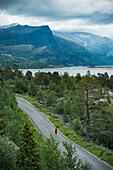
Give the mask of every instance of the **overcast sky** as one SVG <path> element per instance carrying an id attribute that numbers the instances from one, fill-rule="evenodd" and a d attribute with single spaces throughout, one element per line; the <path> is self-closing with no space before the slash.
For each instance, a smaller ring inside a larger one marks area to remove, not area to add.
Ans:
<path id="1" fill-rule="evenodd" d="M 33 26 L 48 25 L 52 30 L 63 31 L 83 31 L 90 32 L 96 34 L 113 38 L 113 0 L 0 0 L 0 25 L 5 25 L 13 23 L 18 23 L 24 25 L 35 25 Z"/>

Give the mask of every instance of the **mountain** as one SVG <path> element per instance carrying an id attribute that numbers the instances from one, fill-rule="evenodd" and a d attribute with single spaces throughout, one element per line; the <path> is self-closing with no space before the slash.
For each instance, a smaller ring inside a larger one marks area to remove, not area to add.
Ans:
<path id="1" fill-rule="evenodd" d="M 6 66 L 10 66 L 12 69 L 12 65 L 15 64 L 16 64 L 20 67 L 18 68 L 24 69 L 28 69 L 30 68 L 33 69 L 31 68 L 35 69 L 42 68 L 46 68 L 50 66 L 41 63 L 37 61 L 31 61 L 27 59 L 23 58 L 20 58 L 14 57 L 8 54 L 3 54 L 5 55 L 0 54 L 0 67 L 2 65 Z"/>
<path id="2" fill-rule="evenodd" d="M 95 59 L 99 60 L 101 66 L 101 64 L 104 65 L 110 65 L 112 64 L 113 66 L 113 40 L 109 38 L 105 37 L 103 37 L 89 33 L 85 32 L 53 32 L 53 34 L 66 39 L 67 40 L 69 40 L 79 44 L 80 45 L 82 45 L 89 53 L 93 55 Z"/>
<path id="3" fill-rule="evenodd" d="M 88 66 L 105 65 L 109 65 L 113 64 L 113 58 L 112 54 L 113 50 L 112 42 L 110 39 L 97 36 L 92 34 L 86 33 L 60 33 L 56 32 L 53 36 L 53 33 L 48 26 L 32 26 L 24 25 L 24 26 L 17 24 L 13 24 L 9 25 L 0 27 L 0 54 L 8 54 L 14 56 L 12 57 L 25 58 L 30 61 L 37 61 L 46 65 L 53 66 L 51 67 L 76 66 Z"/>
<path id="4" fill-rule="evenodd" d="M 50 48 L 51 48 L 51 45 L 54 41 L 54 36 L 53 38 L 52 33 L 50 30 L 48 26 L 35 27 L 31 27 L 26 25 L 25 26 L 17 25 L 15 26 L 10 26 L 6 28 L 1 28 L 0 31 L 0 54 L 9 54 L 15 57 L 22 57 L 26 58 L 30 60 L 35 60 L 40 62 L 40 61 L 45 64 L 53 65 L 58 63 L 59 64 L 56 58 L 52 52 Z"/>
<path id="5" fill-rule="evenodd" d="M 72 66 L 85 65 L 83 66 L 90 65 L 91 65 L 95 62 L 92 62 L 92 55 L 82 46 L 74 42 L 66 40 L 62 38 L 55 36 L 53 36 L 52 32 L 48 26 L 33 27 L 31 26 L 25 25 L 23 26 L 18 24 L 14 26 L 8 26 L 5 28 L 1 28 L 0 31 L 0 54 L 9 54 L 15 57 L 23 57 L 27 59 L 32 60 L 38 61 L 51 66 Z"/>

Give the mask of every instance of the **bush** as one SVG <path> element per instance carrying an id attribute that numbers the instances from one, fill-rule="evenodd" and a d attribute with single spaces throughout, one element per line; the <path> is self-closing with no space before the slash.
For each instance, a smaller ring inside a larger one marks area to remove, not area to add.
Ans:
<path id="1" fill-rule="evenodd" d="M 62 90 L 61 86 L 54 83 L 52 84 L 50 84 L 48 88 L 50 90 L 55 92 L 58 97 L 61 97 L 62 95 Z"/>
<path id="2" fill-rule="evenodd" d="M 54 111 L 58 114 L 63 114 L 64 112 L 64 107 L 63 100 L 60 100 L 56 105 L 54 109 Z"/>
<path id="3" fill-rule="evenodd" d="M 45 95 L 46 102 L 47 106 L 51 106 L 51 105 L 55 104 L 56 100 L 56 96 L 54 92 L 52 91 L 47 91 L 47 93 Z"/>
<path id="4" fill-rule="evenodd" d="M 63 119 L 65 123 L 68 123 L 69 122 L 69 118 L 67 114 L 65 112 L 63 115 Z"/>
<path id="5" fill-rule="evenodd" d="M 29 95 L 34 97 L 35 96 L 37 91 L 37 87 L 35 83 L 31 81 L 31 82 L 28 89 L 28 93 Z"/>
<path id="6" fill-rule="evenodd" d="M 35 94 L 35 99 L 39 101 L 43 100 L 44 98 L 44 93 L 41 91 L 37 91 L 36 96 Z"/>
<path id="7" fill-rule="evenodd" d="M 8 170 L 13 169 L 11 170 L 15 169 L 16 154 L 16 145 L 11 141 L 7 138 L 5 137 L 1 137 L 0 135 L 0 169 L 3 170 Z"/>
<path id="8" fill-rule="evenodd" d="M 74 119 L 73 122 L 73 128 L 76 133 L 79 134 L 81 133 L 81 124 L 80 119 Z"/>
<path id="9" fill-rule="evenodd" d="M 22 79 L 16 79 L 15 82 L 15 88 L 14 88 L 16 93 L 22 93 L 20 94 L 27 92 L 27 88 L 28 89 L 26 84 L 24 80 Z"/>

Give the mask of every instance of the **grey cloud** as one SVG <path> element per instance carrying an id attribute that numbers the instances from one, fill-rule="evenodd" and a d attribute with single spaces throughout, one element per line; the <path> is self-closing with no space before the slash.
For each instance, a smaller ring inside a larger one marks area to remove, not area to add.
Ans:
<path id="1" fill-rule="evenodd" d="M 99 25 L 104 24 L 108 24 L 113 23 L 113 12 L 112 14 L 100 13 L 102 12 L 98 13 L 100 12 L 96 12 L 94 13 L 90 14 L 92 15 L 86 15 L 79 17 L 82 18 L 86 19 L 89 24 L 101 24 Z"/>
<path id="2" fill-rule="evenodd" d="M 12 5 L 16 5 L 18 2 L 17 0 L 0 0 L 0 9 L 3 9 L 1 10 L 5 9 L 9 9 Z"/>
<path id="3" fill-rule="evenodd" d="M 6 10 L 9 14 L 14 15 L 34 16 L 39 17 L 45 17 L 49 19 L 47 20 L 60 20 L 77 19 L 82 19 L 86 20 L 89 24 L 104 24 L 102 23 L 106 24 L 113 23 L 113 0 L 88 0 L 78 0 L 80 1 L 72 0 L 66 0 L 68 1 L 62 0 L 63 1 L 57 0 L 0 0 L 0 9 L 2 10 Z"/>

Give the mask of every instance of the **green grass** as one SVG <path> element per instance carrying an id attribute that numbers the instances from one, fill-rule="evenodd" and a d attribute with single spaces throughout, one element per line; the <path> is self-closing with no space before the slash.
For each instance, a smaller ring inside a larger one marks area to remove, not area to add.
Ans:
<path id="1" fill-rule="evenodd" d="M 63 122 L 59 120 L 57 116 L 52 113 L 47 111 L 47 109 L 43 108 L 41 104 L 40 104 L 32 98 L 19 96 L 20 97 L 28 101 L 35 106 L 38 110 L 42 112 L 46 115 L 50 117 L 48 118 L 53 122 L 55 126 L 57 126 L 60 131 L 67 137 L 71 140 L 78 144 L 80 146 L 89 151 L 98 157 L 106 162 L 112 166 L 113 166 L 113 152 L 105 150 L 105 148 L 101 146 L 100 147 L 94 144 L 95 143 L 90 143 L 86 142 L 86 139 L 82 137 L 77 135 L 74 131 L 74 130 L 68 128 Z"/>

